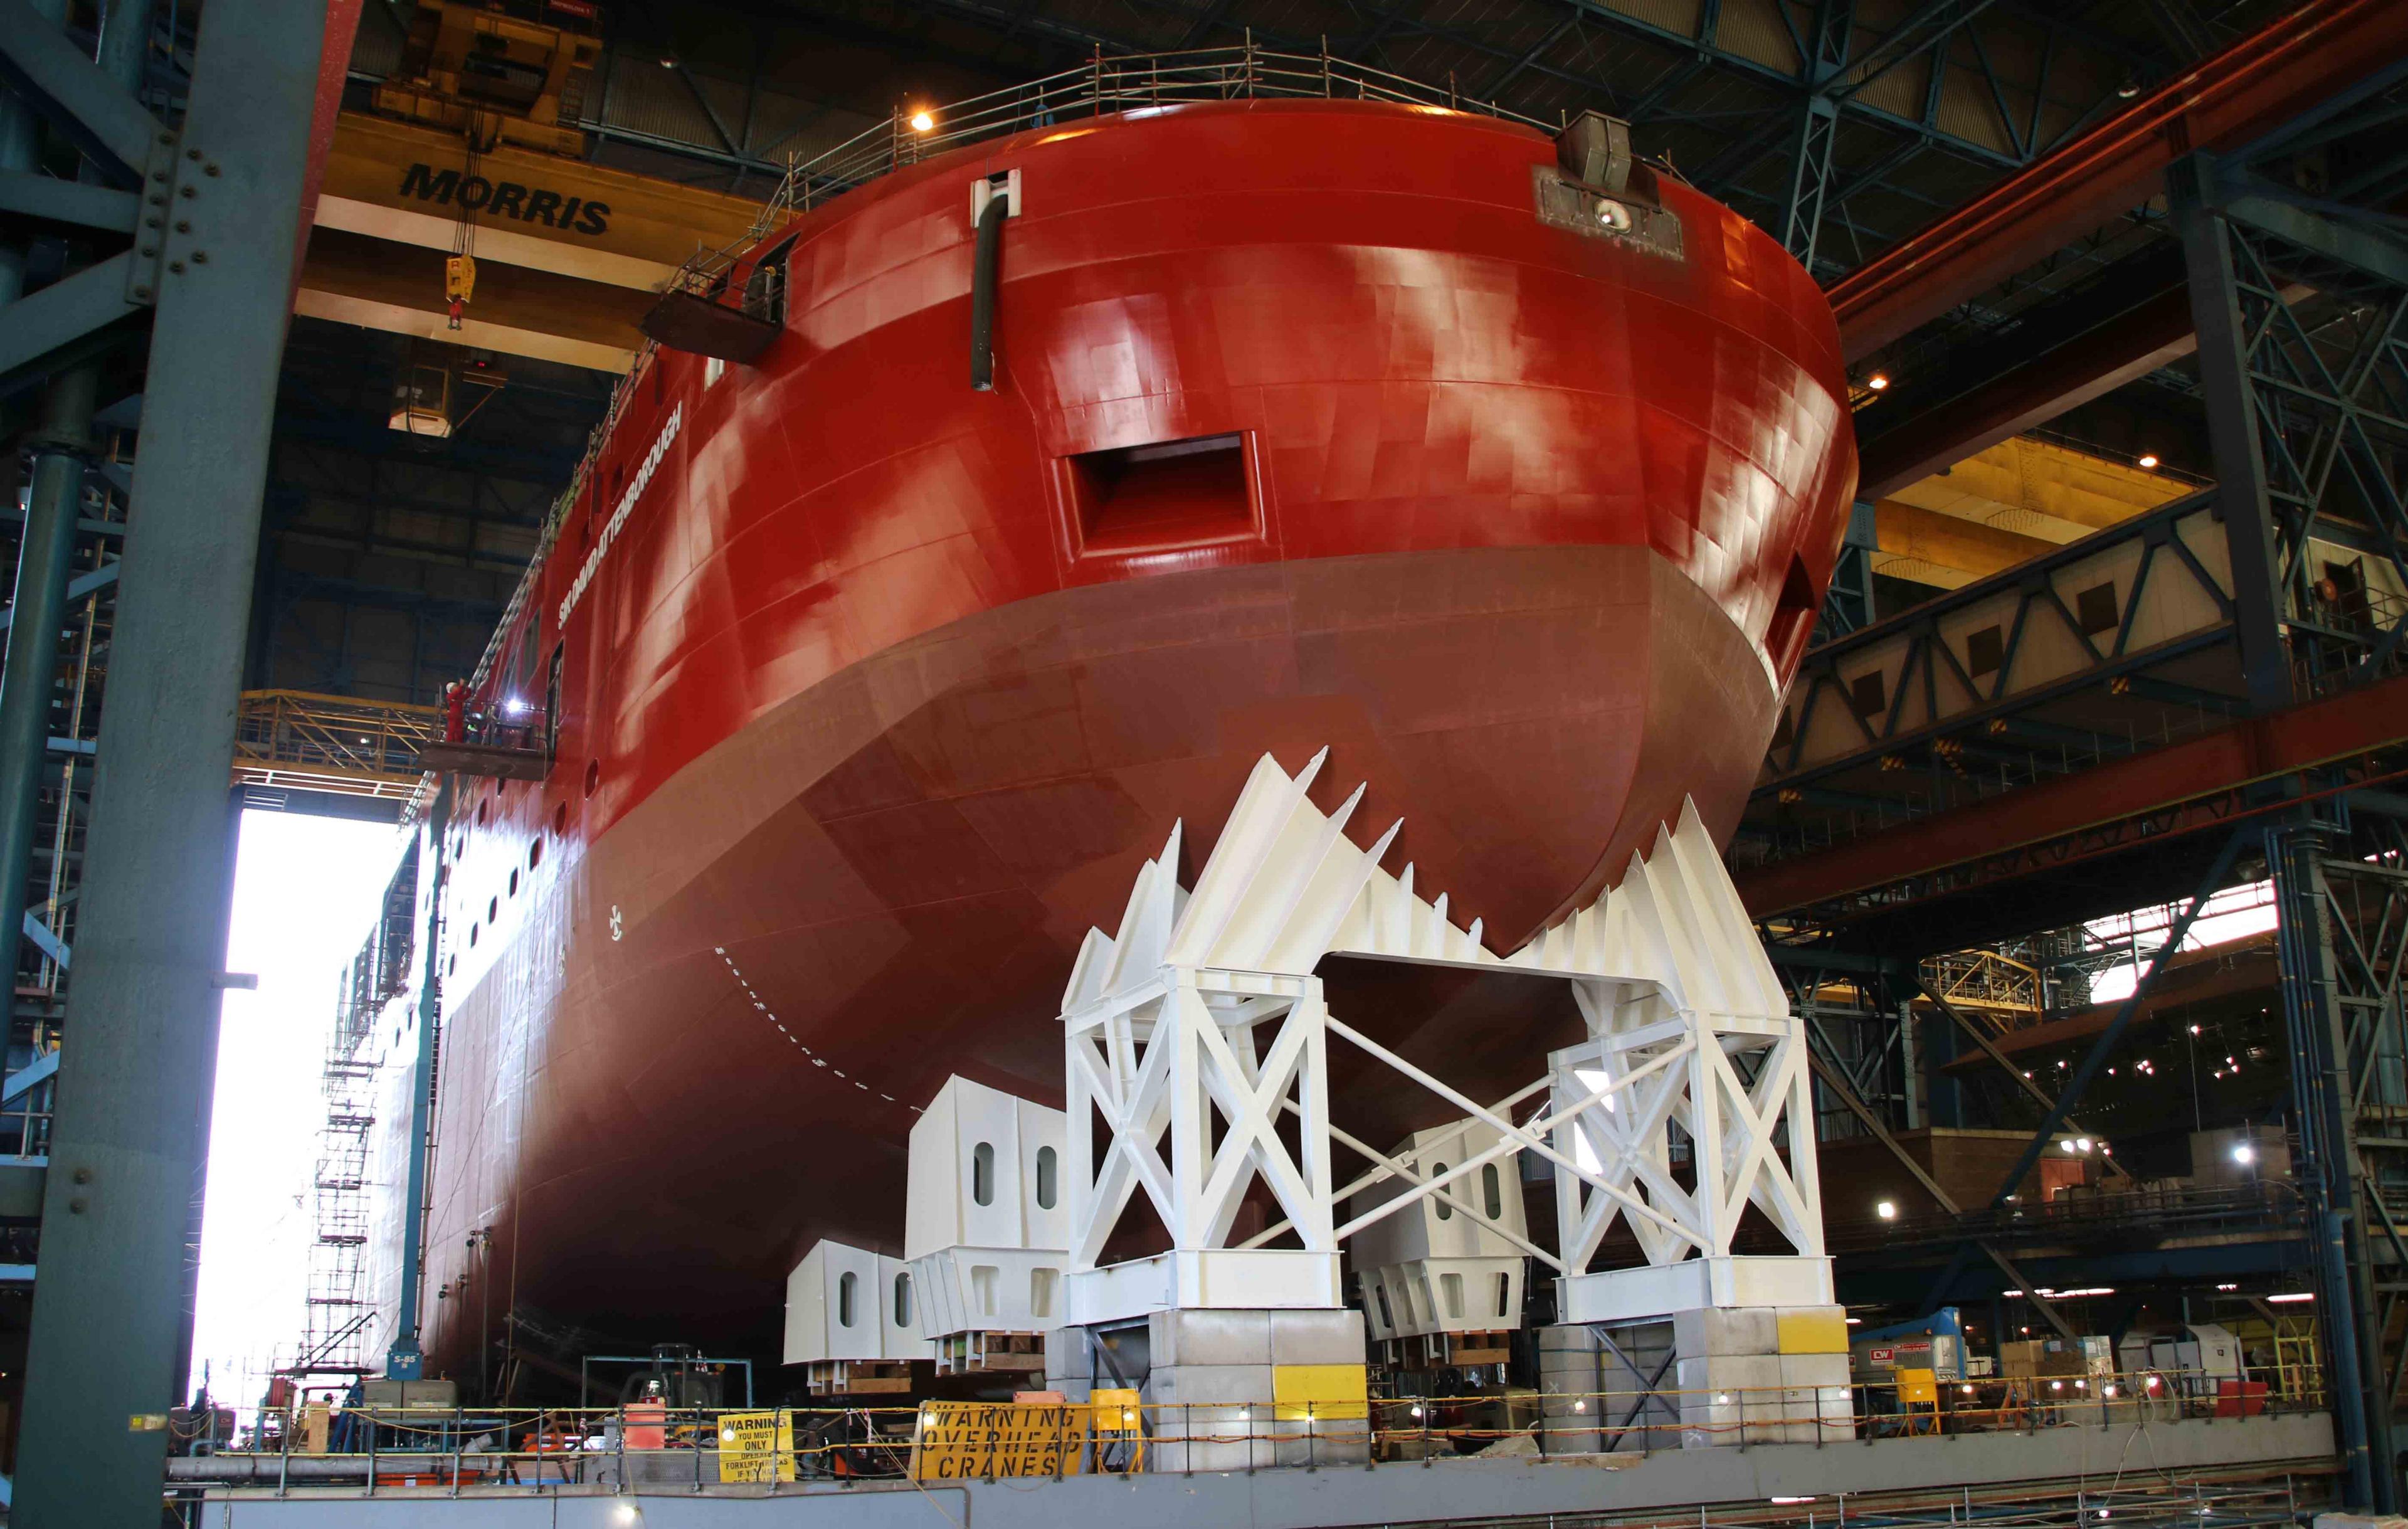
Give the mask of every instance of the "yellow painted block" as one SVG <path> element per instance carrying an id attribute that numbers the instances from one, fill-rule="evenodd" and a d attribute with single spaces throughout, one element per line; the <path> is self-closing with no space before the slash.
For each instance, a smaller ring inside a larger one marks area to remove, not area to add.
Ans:
<path id="1" fill-rule="evenodd" d="M 1368 1418 L 1367 1367 L 1357 1364 L 1293 1364 L 1273 1366 L 1274 1414 L 1279 1421 L 1359 1421 Z"/>
<path id="2" fill-rule="evenodd" d="M 1837 1308 L 1782 1311 L 1777 1316 L 1779 1353 L 1789 1354 L 1845 1353 L 1849 1348 L 1844 1313 Z"/>
<path id="3" fill-rule="evenodd" d="M 1133 1388 L 1097 1388 L 1091 1391 L 1091 1402 L 1096 1428 L 1098 1434 L 1137 1434 L 1140 1428 L 1141 1411 L 1140 1392 Z"/>
<path id="4" fill-rule="evenodd" d="M 1937 1405 L 1936 1371 L 1929 1369 L 1900 1369 L 1895 1372 L 1898 1388 L 1898 1399 L 1901 1404 Z"/>

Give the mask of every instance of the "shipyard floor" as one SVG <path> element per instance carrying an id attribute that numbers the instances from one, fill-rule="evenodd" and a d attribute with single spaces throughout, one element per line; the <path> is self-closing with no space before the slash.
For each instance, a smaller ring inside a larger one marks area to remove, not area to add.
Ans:
<path id="1" fill-rule="evenodd" d="M 2003 1434 L 1509 1460 L 1465 1459 L 1363 1467 L 982 1481 L 924 1486 L 888 1480 L 857 1485 L 649 1487 L 625 1494 L 587 1487 L 445 1490 L 214 1489 L 191 1522 L 210 1529 L 1063 1529 L 1067 1525 L 1143 1524 L 1148 1529 L 1302 1529 L 1440 1523 L 1588 1525 L 1845 1523 L 1851 1516 L 1891 1523 L 1993 1522 L 2034 1525 L 2235 1525 L 2288 1523 L 2329 1500 L 2335 1443 L 2328 1414 L 2207 1419 Z"/>

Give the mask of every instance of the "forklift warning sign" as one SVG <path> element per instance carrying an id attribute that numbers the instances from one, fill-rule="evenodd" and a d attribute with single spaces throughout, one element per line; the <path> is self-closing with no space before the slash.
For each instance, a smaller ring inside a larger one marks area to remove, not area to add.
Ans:
<path id="1" fill-rule="evenodd" d="M 781 1410 L 725 1412 L 717 1419 L 719 1479 L 722 1483 L 792 1481 L 796 1479 L 791 1413 Z"/>
<path id="2" fill-rule="evenodd" d="M 911 1458 L 911 1477 L 918 1480 L 955 1480 L 997 1478 L 1051 1477 L 1079 1473 L 1088 1408 L 1056 1404 L 1004 1404 L 930 1402 L 922 1406 Z"/>

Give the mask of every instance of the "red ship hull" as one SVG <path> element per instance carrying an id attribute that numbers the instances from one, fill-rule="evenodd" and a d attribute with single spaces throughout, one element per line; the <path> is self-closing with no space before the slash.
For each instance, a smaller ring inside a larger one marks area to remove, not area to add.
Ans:
<path id="1" fill-rule="evenodd" d="M 1554 147 L 1535 132 L 1450 112 L 1340 103 L 1251 103 L 1171 109 L 1025 135 L 903 170 L 796 221 L 787 332 L 750 368 L 663 352 L 638 383 L 548 564 L 504 685 L 533 685 L 559 649 L 558 763 L 545 783 L 466 783 L 455 814 L 428 1288 L 469 1275 L 465 1233 L 491 1225 L 491 1270 L 516 1308 L 618 1336 L 765 1347 L 786 1268 L 820 1235 L 895 1248 L 911 1113 L 953 1071 L 1048 1099 L 1059 1095 L 1058 1000 L 1081 936 L 1117 916 L 1137 867 L 1184 819 L 1193 872 L 1260 753 L 1291 766 L 1330 745 L 1329 789 L 1370 783 L 1357 824 L 1406 823 L 1395 855 L 1501 952 L 1597 893 L 1687 794 L 1721 832 L 1735 822 L 1836 548 L 1856 474 L 1836 333 L 1820 293 L 1760 230 L 1675 183 L 1660 188 L 1684 234 L 1680 259 L 1539 222 L 1531 187 Z M 1025 202 L 1006 226 L 993 394 L 968 388 L 970 184 L 1019 169 Z M 1526 1075 L 1563 1019 L 1467 991 L 1409 1041 Z M 475 1352 L 465 1301 L 429 1307 L 437 1364 Z"/>

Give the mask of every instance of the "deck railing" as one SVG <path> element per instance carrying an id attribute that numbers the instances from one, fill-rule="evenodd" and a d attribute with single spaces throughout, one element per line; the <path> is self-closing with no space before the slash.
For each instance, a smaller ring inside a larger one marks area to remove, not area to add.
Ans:
<path id="1" fill-rule="evenodd" d="M 2329 1405 L 2318 1372 L 2263 1367 L 2227 1377 L 2164 1370 L 1859 1382 L 1843 1387 L 1679 1389 L 1383 1396 L 1351 1403 L 1030 1404 L 1029 1425 L 1013 1431 L 1029 1449 L 998 1473 L 1046 1476 L 1211 1471 L 1416 1461 L 1484 1452 L 1559 1456 L 1644 1453 L 1708 1445 L 1804 1443 L 2075 1428 L 2127 1430 L 2137 1424 L 2324 1411 Z M 215 1457 L 171 1464 L 171 1485 L 212 1481 L 284 1490 L 339 1482 L 456 1492 L 460 1486 L 648 1488 L 905 1477 L 943 1421 L 942 1404 L 711 1408 L 638 1405 L 577 1408 L 349 1408 L 320 1406 L 178 1415 L 178 1455 Z"/>

